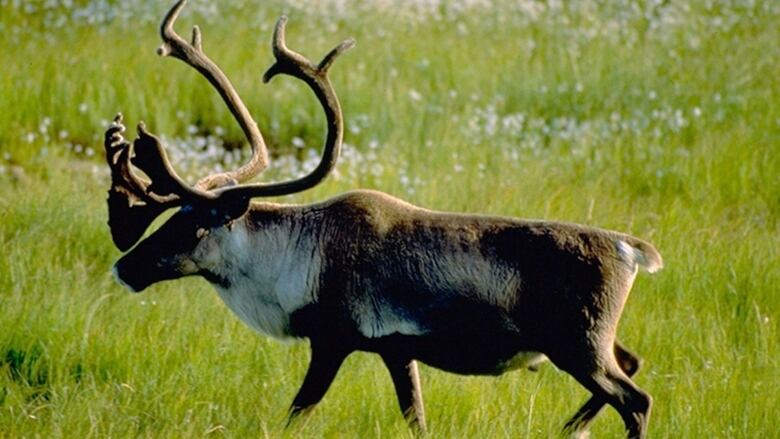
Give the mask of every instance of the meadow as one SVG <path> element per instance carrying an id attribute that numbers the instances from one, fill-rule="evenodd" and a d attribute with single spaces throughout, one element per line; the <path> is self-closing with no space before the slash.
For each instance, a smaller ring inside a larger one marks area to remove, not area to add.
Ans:
<path id="1" fill-rule="evenodd" d="M 181 35 L 195 22 L 203 29 L 205 49 L 233 81 L 258 122 L 272 152 L 272 167 L 260 178 L 271 181 L 297 175 L 316 163 L 324 130 L 320 108 L 307 89 L 288 77 L 263 85 L 260 76 L 271 63 L 270 37 L 277 16 L 289 14 L 288 45 L 315 59 L 348 36 L 359 44 L 336 62 L 330 74 L 343 106 L 348 130 L 337 172 L 315 189 L 275 201 L 312 203 L 354 188 L 376 188 L 430 209 L 573 221 L 627 232 L 653 242 L 664 257 L 665 270 L 638 278 L 621 321 L 618 337 L 645 360 L 635 381 L 654 397 L 650 437 L 780 438 L 780 64 L 780 3 L 769 0 L 635 0 L 601 1 L 463 0 L 317 0 L 214 2 L 192 0 L 178 24 Z M 397 411 L 391 380 L 378 358 L 357 352 L 348 359 L 326 397 L 306 421 L 284 431 L 284 416 L 309 363 L 307 343 L 281 343 L 254 333 L 229 312 L 203 280 L 191 279 L 161 284 L 138 295 L 129 294 L 111 279 L 110 267 L 120 255 L 111 242 L 106 221 L 105 194 L 109 181 L 102 150 L 102 134 L 115 113 L 122 111 L 129 126 L 140 120 L 164 139 L 180 172 L 192 181 L 212 169 L 232 166 L 246 156 L 241 132 L 216 94 L 189 66 L 156 56 L 158 22 L 172 1 L 45 0 L 0 0 L 0 293 L 0 437 L 412 437 Z M 538 372 L 516 371 L 497 378 L 456 376 L 423 366 L 421 370 L 430 436 L 436 438 L 553 437 L 588 394 L 572 379 L 548 363 Z M 593 424 L 592 437 L 621 437 L 623 425 L 613 409 L 606 409 Z"/>

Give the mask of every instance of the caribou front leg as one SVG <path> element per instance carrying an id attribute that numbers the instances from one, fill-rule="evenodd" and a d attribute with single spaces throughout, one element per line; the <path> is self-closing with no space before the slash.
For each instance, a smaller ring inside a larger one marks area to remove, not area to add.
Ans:
<path id="1" fill-rule="evenodd" d="M 410 425 L 421 433 L 426 433 L 426 426 L 423 401 L 418 368 L 417 363 L 411 358 L 389 354 L 381 354 L 382 358 L 391 375 L 395 388 L 401 412 Z"/>
<path id="2" fill-rule="evenodd" d="M 287 428 L 299 416 L 308 412 L 322 399 L 335 378 L 341 365 L 350 352 L 334 349 L 332 344 L 311 341 L 311 360 L 304 380 L 289 410 L 287 422 Z"/>

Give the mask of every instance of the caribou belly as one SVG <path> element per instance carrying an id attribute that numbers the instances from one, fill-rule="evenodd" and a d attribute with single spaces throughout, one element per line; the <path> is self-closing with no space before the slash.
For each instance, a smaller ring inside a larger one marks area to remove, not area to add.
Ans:
<path id="1" fill-rule="evenodd" d="M 548 359 L 545 355 L 539 352 L 531 351 L 524 351 L 518 353 L 504 362 L 499 363 L 497 370 L 498 373 L 502 373 L 519 369 L 527 369 L 535 371 L 538 370 L 539 365 L 547 361 Z"/>

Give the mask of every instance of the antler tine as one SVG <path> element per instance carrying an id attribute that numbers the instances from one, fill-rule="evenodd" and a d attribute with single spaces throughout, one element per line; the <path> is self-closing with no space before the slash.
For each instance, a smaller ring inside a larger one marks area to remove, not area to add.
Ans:
<path id="1" fill-rule="evenodd" d="M 350 38 L 342 42 L 328 53 L 317 66 L 312 63 L 312 62 L 302 55 L 288 48 L 286 44 L 286 24 L 288 20 L 286 16 L 282 15 L 278 20 L 274 30 L 272 48 L 276 61 L 266 72 L 262 78 L 265 83 L 269 82 L 272 78 L 278 74 L 287 74 L 306 81 L 313 77 L 319 77 L 326 80 L 326 75 L 335 58 L 351 48 L 355 46 L 355 40 Z"/>
<path id="2" fill-rule="evenodd" d="M 125 131 L 125 127 L 122 123 L 123 115 L 118 112 L 105 134 L 104 146 L 106 151 L 106 159 L 111 171 L 111 190 L 127 194 L 129 205 L 145 202 L 145 195 L 149 182 L 142 179 L 133 172 L 129 164 L 129 160 L 132 153 L 132 145 L 124 139 L 122 135 Z"/>
<path id="3" fill-rule="evenodd" d="M 156 191 L 152 188 L 156 184 L 142 178 L 132 170 L 130 163 L 136 161 L 136 151 L 132 144 L 126 141 L 122 135 L 126 129 L 123 123 L 123 115 L 118 112 L 105 134 L 106 157 L 112 174 L 112 190 L 127 194 L 129 205 L 146 204 L 154 203 L 169 206 L 174 204 L 179 200 L 179 196 L 173 191 Z M 146 171 L 144 167 L 139 166 L 142 170 Z"/>
<path id="4" fill-rule="evenodd" d="M 234 171 L 216 174 L 205 177 L 196 183 L 195 187 L 196 191 L 206 191 L 216 188 L 241 183 L 255 177 L 268 166 L 268 157 L 266 145 L 257 125 L 230 81 L 219 68 L 202 50 L 202 37 L 199 27 L 193 26 L 191 43 L 188 43 L 176 33 L 173 26 L 181 11 L 186 4 L 186 0 L 179 0 L 170 10 L 161 24 L 160 32 L 163 43 L 157 51 L 160 56 L 171 56 L 181 60 L 194 68 L 206 78 L 218 92 L 241 127 L 252 149 L 252 156 L 249 162 Z"/>
<path id="5" fill-rule="evenodd" d="M 351 39 L 346 40 L 333 49 L 316 65 L 302 55 L 288 48 L 285 40 L 286 16 L 281 16 L 277 22 L 274 32 L 272 47 L 276 61 L 264 74 L 263 81 L 268 82 L 277 74 L 286 74 L 302 80 L 312 89 L 322 106 L 325 113 L 328 129 L 321 160 L 317 167 L 305 176 L 291 181 L 276 183 L 258 183 L 220 189 L 217 194 L 250 198 L 254 197 L 283 195 L 298 192 L 313 187 L 323 180 L 335 166 L 343 139 L 343 116 L 338 98 L 327 75 L 329 68 L 337 57 L 355 45 L 355 41 Z"/>
<path id="6" fill-rule="evenodd" d="M 133 143 L 135 154 L 131 160 L 132 164 L 145 172 L 152 179 L 146 190 L 147 194 L 156 194 L 161 195 L 170 194 L 185 201 L 196 201 L 216 198 L 212 193 L 201 191 L 186 184 L 175 172 L 159 139 L 147 131 L 144 123 L 140 122 L 137 127 L 138 137 Z"/>
<path id="7" fill-rule="evenodd" d="M 318 65 L 318 70 L 322 72 L 327 72 L 334 61 L 336 57 L 340 56 L 341 54 L 354 47 L 356 43 L 355 39 L 349 38 L 341 43 L 324 56 Z"/>
<path id="8" fill-rule="evenodd" d="M 111 184 L 108 195 L 109 224 L 113 241 L 120 250 L 125 251 L 132 247 L 140 238 L 150 223 L 165 210 L 181 203 L 180 196 L 169 192 L 156 192 L 155 184 L 144 179 L 135 173 L 132 168 L 131 161 L 136 161 L 138 151 L 134 149 L 134 145 L 126 141 L 122 135 L 125 130 L 122 120 L 122 114 L 118 113 L 106 132 L 104 145 L 106 150 L 106 157 L 111 173 Z"/>

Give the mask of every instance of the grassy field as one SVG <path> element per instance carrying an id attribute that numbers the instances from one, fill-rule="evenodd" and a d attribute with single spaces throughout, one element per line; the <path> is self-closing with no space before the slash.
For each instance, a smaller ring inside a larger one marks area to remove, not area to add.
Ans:
<path id="1" fill-rule="evenodd" d="M 263 179 L 287 178 L 310 165 L 322 138 L 323 118 L 313 97 L 296 81 L 282 78 L 264 86 L 259 79 L 271 62 L 270 33 L 277 15 L 289 13 L 288 44 L 315 59 L 347 36 L 359 42 L 330 71 L 347 119 L 346 147 L 336 175 L 317 188 L 280 201 L 314 202 L 357 187 L 380 189 L 427 208 L 573 221 L 629 232 L 654 242 L 664 257 L 666 268 L 655 276 L 640 275 L 624 313 L 619 337 L 646 360 L 636 382 L 654 396 L 651 437 L 780 438 L 780 80 L 780 3 L 768 0 L 565 2 L 478 0 L 393 2 L 322 0 L 313 12 L 302 1 L 239 1 L 219 3 L 193 0 L 178 25 L 182 35 L 193 22 L 203 28 L 205 48 L 234 81 L 273 150 L 274 166 Z M 230 313 L 203 280 L 187 280 L 155 286 L 141 295 L 130 295 L 112 280 L 108 269 L 120 255 L 109 240 L 104 199 L 108 181 L 100 141 L 108 120 L 121 110 L 130 126 L 141 119 L 167 139 L 181 172 L 193 178 L 240 159 L 241 133 L 216 95 L 196 73 L 178 62 L 156 57 L 157 23 L 169 1 L 0 1 L 0 205 L 0 437 L 187 437 L 217 435 L 233 437 L 410 437 L 397 409 L 390 379 L 379 360 L 367 354 L 351 355 L 322 404 L 304 422 L 285 432 L 283 417 L 309 362 L 306 343 L 282 344 L 251 332 Z M 551 437 L 588 395 L 574 380 L 547 364 L 539 373 L 516 372 L 497 378 L 462 377 L 421 368 L 431 437 Z M 609 408 L 593 424 L 594 437 L 618 437 L 622 431 L 621 419 Z"/>

